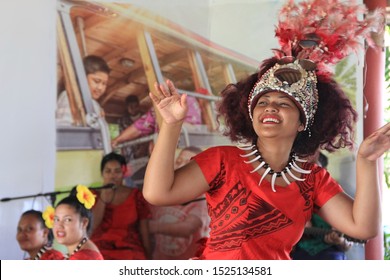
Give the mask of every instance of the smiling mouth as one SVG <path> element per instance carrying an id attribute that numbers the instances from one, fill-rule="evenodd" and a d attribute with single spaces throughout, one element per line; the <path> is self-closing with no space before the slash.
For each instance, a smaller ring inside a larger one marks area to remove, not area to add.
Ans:
<path id="1" fill-rule="evenodd" d="M 268 118 L 264 118 L 262 121 L 263 125 L 265 123 L 274 123 L 279 124 L 280 122 L 281 121 L 275 118 L 271 118 L 267 117 Z"/>

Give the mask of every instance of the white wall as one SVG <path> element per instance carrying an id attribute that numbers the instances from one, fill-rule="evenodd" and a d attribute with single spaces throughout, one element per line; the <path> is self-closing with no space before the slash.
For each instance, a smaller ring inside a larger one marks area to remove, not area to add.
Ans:
<path id="1" fill-rule="evenodd" d="M 54 92 L 56 85 L 55 50 L 55 1 L 41 0 L 28 1 L 14 0 L 1 0 L 0 19 L 0 117 L 1 130 L 0 145 L 1 149 L 0 170 L 0 198 L 25 196 L 33 194 L 51 192 L 54 187 L 55 140 L 55 126 L 54 122 L 55 96 Z M 26 198 L 7 202 L 0 202 L 0 259 L 22 259 L 23 255 L 15 239 L 17 222 L 21 213 L 25 210 L 33 208 L 32 201 Z M 48 204 L 42 197 L 35 201 L 34 208 L 40 210 Z"/>

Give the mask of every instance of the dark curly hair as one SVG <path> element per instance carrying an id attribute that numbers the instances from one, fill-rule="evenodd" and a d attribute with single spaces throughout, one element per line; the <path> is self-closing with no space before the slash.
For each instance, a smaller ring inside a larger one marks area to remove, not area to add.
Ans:
<path id="1" fill-rule="evenodd" d="M 357 113 L 352 106 L 351 102 L 335 80 L 329 77 L 317 75 L 317 87 L 319 95 L 319 99 L 318 108 L 314 118 L 314 122 L 310 127 L 311 137 L 308 131 L 303 131 L 298 134 L 293 145 L 293 151 L 299 155 L 304 157 L 314 154 L 319 147 L 333 153 L 336 149 L 347 147 L 352 149 L 354 145 L 354 124 L 357 120 Z M 258 80 L 265 72 L 276 64 L 277 59 L 273 57 L 263 61 L 260 67 L 259 71 L 242 80 L 235 84 L 229 84 L 221 92 L 222 99 L 218 105 L 218 124 L 225 123 L 225 128 L 224 135 L 229 137 L 234 142 L 252 142 L 256 141 L 258 137 L 253 128 L 252 122 L 249 117 L 248 110 L 248 97 L 255 84 Z M 301 116 L 301 121 L 303 120 L 303 116 Z"/>
<path id="2" fill-rule="evenodd" d="M 60 201 L 58 203 L 56 206 L 57 207 L 60 205 L 67 205 L 73 207 L 78 214 L 79 214 L 81 218 L 87 218 L 89 222 L 88 221 L 87 230 L 87 234 L 90 234 L 92 226 L 93 219 L 93 215 L 91 210 L 86 208 L 85 207 L 82 203 L 80 203 L 77 197 L 77 192 L 76 187 L 73 187 L 70 193 L 70 195 L 64 198 Z"/>

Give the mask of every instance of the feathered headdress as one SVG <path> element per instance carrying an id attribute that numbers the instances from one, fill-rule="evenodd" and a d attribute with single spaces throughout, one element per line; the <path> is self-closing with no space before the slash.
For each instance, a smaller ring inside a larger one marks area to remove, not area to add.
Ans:
<path id="1" fill-rule="evenodd" d="M 325 0 L 309 0 L 296 3 L 292 0 L 288 0 L 280 10 L 278 24 L 275 31 L 279 41 L 280 49 L 274 49 L 275 56 L 280 61 L 262 76 L 253 88 L 248 100 L 249 115 L 251 119 L 254 106 L 261 94 L 271 91 L 277 91 L 284 92 L 292 98 L 305 116 L 305 131 L 313 123 L 318 101 L 317 82 L 317 75 L 331 75 L 330 66 L 335 64 L 345 57 L 361 48 L 363 40 L 367 41 L 368 47 L 375 46 L 374 42 L 371 38 L 371 32 L 381 32 L 384 26 L 383 10 L 376 10 L 370 13 L 364 5 L 357 5 L 355 1 Z"/>
<path id="2" fill-rule="evenodd" d="M 332 0 L 310 0 L 305 2 L 301 2 L 296 4 L 293 0 L 289 0 L 281 9 L 279 13 L 279 20 L 275 32 L 277 38 L 278 36 L 280 47 L 280 51 L 275 50 L 275 55 L 279 58 L 283 56 L 292 56 L 298 59 L 307 59 L 314 62 L 320 70 L 324 67 L 336 63 L 353 52 L 357 52 L 362 46 L 362 40 L 366 41 L 369 47 L 375 46 L 371 36 L 371 32 L 382 32 L 384 25 L 384 20 L 383 11 L 377 10 L 369 13 L 365 5 L 357 5 L 355 0 L 346 1 Z"/>

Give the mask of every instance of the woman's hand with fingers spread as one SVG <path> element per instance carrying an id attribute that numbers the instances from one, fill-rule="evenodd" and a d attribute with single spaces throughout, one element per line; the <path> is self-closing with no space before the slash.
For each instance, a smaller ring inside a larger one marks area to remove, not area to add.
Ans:
<path id="1" fill-rule="evenodd" d="M 155 86 L 156 94 L 150 93 L 149 94 L 150 97 L 155 104 L 157 108 L 165 123 L 169 124 L 173 124 L 183 122 L 186 116 L 188 109 L 186 95 L 184 94 L 180 96 L 177 91 L 175 87 L 171 81 L 167 79 L 166 85 L 156 83 Z"/>
<path id="2" fill-rule="evenodd" d="M 390 123 L 388 123 L 373 133 L 364 140 L 360 146 L 358 154 L 363 158 L 371 161 L 375 161 L 387 151 L 390 149 Z"/>

